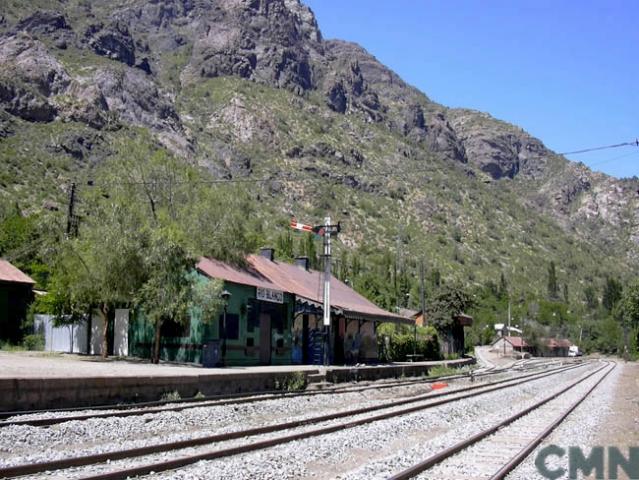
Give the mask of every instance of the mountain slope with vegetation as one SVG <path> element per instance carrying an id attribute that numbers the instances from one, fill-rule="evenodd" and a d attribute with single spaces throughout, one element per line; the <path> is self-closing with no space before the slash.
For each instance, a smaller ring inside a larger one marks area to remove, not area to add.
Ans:
<path id="1" fill-rule="evenodd" d="M 49 225 L 32 235 L 40 239 L 56 228 L 63 235 L 70 184 L 76 182 L 80 229 L 95 220 L 97 202 L 123 197 L 150 216 L 154 193 L 167 200 L 168 215 L 189 231 L 196 228 L 192 217 L 212 210 L 210 224 L 200 220 L 197 229 L 222 243 L 198 241 L 189 246 L 192 253 L 240 258 L 229 251 L 249 251 L 262 244 L 277 244 L 281 255 L 314 254 L 312 240 L 292 237 L 287 227 L 290 216 L 318 224 L 328 213 L 343 224 L 336 255 L 338 273 L 388 309 L 404 303 L 419 306 L 418 265 L 423 259 L 430 277 L 479 289 L 507 278 L 511 294 L 546 299 L 549 263 L 554 261 L 565 302 L 583 310 L 588 287 L 600 292 L 609 277 L 628 280 L 638 264 L 637 179 L 617 180 L 566 160 L 520 129 L 480 112 L 442 107 L 405 82 L 362 48 L 349 42 L 323 39 L 312 11 L 296 0 L 106 0 L 98 3 L 85 0 L 30 1 L 8 0 L 0 5 L 0 194 L 5 221 L 28 217 L 32 223 Z M 51 268 L 46 248 L 5 246 L 1 251 L 29 271 Z M 218 193 L 209 198 L 152 191 L 148 185 L 192 183 Z M 164 170 L 137 168 L 159 153 L 171 161 Z M 222 241 L 219 231 L 241 239 Z M 227 223 L 242 223 L 240 235 Z"/>

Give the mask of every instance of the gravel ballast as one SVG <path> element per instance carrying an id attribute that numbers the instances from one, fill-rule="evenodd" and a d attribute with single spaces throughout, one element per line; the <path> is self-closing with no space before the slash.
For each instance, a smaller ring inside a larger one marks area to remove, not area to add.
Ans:
<path id="1" fill-rule="evenodd" d="M 497 401 L 509 410 L 519 409 L 538 395 L 571 378 L 575 378 L 587 368 L 581 368 L 503 391 L 495 392 L 432 409 L 279 446 L 262 451 L 199 464 L 156 476 L 163 478 L 296 478 L 303 476 L 330 478 L 370 478 L 369 471 L 357 472 L 362 463 L 370 462 L 404 447 L 406 443 L 422 443 L 434 438 L 438 439 L 449 432 L 454 436 L 479 423 Z M 70 438 L 83 445 L 83 453 L 96 453 L 124 448 L 133 448 L 169 440 L 177 440 L 288 420 L 315 416 L 322 413 L 388 402 L 389 397 L 407 396 L 423 393 L 424 386 L 414 387 L 401 387 L 385 390 L 270 400 L 257 403 L 196 408 L 178 412 L 166 412 L 133 417 L 100 419 L 78 422 L 67 422 L 50 428 L 32 427 L 6 427 L 2 429 L 0 463 L 11 465 L 68 457 Z M 149 456 L 142 459 L 113 461 L 109 464 L 76 468 L 46 478 L 74 478 L 148 462 L 166 460 L 180 456 L 243 444 L 247 440 L 237 440 L 214 446 L 210 445 Z M 250 442 L 282 435 L 277 433 L 250 438 Z M 294 430 L 301 431 L 318 428 L 319 424 Z M 28 456 L 16 456 L 15 451 L 28 452 Z M 352 474 L 341 477 L 344 470 L 353 470 Z M 485 381 L 495 381 L 496 377 L 489 377 Z M 320 425 L 337 424 L 339 420 Z M 468 382 L 458 382 L 461 387 Z"/>

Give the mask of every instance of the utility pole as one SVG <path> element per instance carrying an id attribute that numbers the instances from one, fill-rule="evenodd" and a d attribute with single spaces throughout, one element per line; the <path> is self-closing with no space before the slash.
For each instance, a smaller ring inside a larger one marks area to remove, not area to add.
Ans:
<path id="1" fill-rule="evenodd" d="M 521 312 L 521 342 L 522 360 L 524 357 L 524 353 L 525 331 L 526 314 L 524 308 L 524 312 Z M 525 305 L 525 300 L 523 292 L 519 300 L 520 307 Z"/>
<path id="2" fill-rule="evenodd" d="M 324 225 L 312 226 L 300 223 L 294 217 L 290 224 L 291 228 L 323 236 L 324 254 L 324 281 L 323 304 L 324 349 L 323 361 L 324 365 L 329 365 L 329 355 L 331 331 L 331 302 L 330 298 L 331 278 L 331 237 L 341 232 L 341 225 L 339 221 L 336 225 L 331 224 L 331 219 L 328 215 L 324 221 Z"/>
<path id="3" fill-rule="evenodd" d="M 508 301 L 508 305 L 507 330 L 507 334 L 506 336 L 510 337 L 511 325 L 511 309 L 510 292 L 509 294 Z M 503 345 L 503 354 L 505 357 L 506 353 L 506 342 L 504 338 Z"/>
<path id="4" fill-rule="evenodd" d="M 422 316 L 423 319 L 425 319 L 425 296 L 424 273 L 424 262 L 423 257 L 420 262 L 420 301 Z M 417 319 L 415 319 L 414 332 L 414 349 L 413 354 L 416 355 L 417 337 Z"/>
<path id="5" fill-rule="evenodd" d="M 76 194 L 76 183 L 74 182 L 70 185 L 68 212 L 67 219 L 66 235 L 67 239 L 71 236 L 73 230 L 75 235 L 77 232 L 75 226 L 74 210 L 75 206 Z"/>
<path id="6" fill-rule="evenodd" d="M 324 225 L 324 284 L 323 307 L 323 322 L 325 333 L 324 365 L 328 365 L 329 363 L 328 351 L 330 347 L 331 324 L 330 297 L 331 269 L 331 233 L 330 231 L 331 221 L 330 217 L 326 217 Z"/>

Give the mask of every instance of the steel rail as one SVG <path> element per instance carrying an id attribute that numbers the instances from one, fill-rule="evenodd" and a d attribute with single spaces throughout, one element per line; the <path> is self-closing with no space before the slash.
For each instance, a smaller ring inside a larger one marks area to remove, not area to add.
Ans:
<path id="1" fill-rule="evenodd" d="M 613 369 L 616 368 L 616 362 L 612 368 L 589 389 L 586 393 L 573 403 L 549 425 L 493 475 L 489 480 L 502 480 L 526 459 L 534 449 L 558 427 L 600 384 Z"/>
<path id="2" fill-rule="evenodd" d="M 469 447 L 482 440 L 490 436 L 502 428 L 512 423 L 560 396 L 569 390 L 600 372 L 610 365 L 606 364 L 588 375 L 572 383 L 559 391 L 552 394 L 519 412 L 510 416 L 504 420 L 493 426 L 477 433 L 451 446 L 446 448 L 422 461 L 388 478 L 388 480 L 407 480 L 416 476 L 435 465 Z M 579 403 L 589 395 L 608 375 L 617 366 L 614 364 L 580 399 Z M 566 417 L 567 413 L 562 419 Z"/>
<path id="3" fill-rule="evenodd" d="M 395 386 L 408 385 L 415 383 L 428 383 L 436 381 L 469 377 L 468 374 L 449 375 L 430 377 L 426 379 L 418 378 L 411 380 L 403 380 L 393 379 L 392 383 L 359 387 L 347 386 L 338 386 L 319 391 L 291 392 L 283 392 L 279 390 L 270 390 L 220 395 L 212 395 L 199 398 L 194 397 L 176 400 L 163 400 L 122 404 L 106 404 L 50 409 L 30 410 L 0 411 L 0 420 L 12 417 L 37 414 L 94 410 L 124 410 L 169 405 L 173 404 L 196 403 L 200 404 L 210 402 L 247 398 L 266 399 L 312 395 L 322 395 L 345 391 L 359 391 L 359 389 L 382 388 L 391 388 Z M 474 375 L 477 377 L 506 372 L 519 369 L 519 365 L 516 363 L 508 367 L 492 367 Z M 530 369 L 543 367 L 557 362 L 554 361 L 541 362 L 525 369 Z M 9 423 L 0 421 L 0 427 Z M 183 408 L 183 405 L 175 408 Z"/>
<path id="4" fill-rule="evenodd" d="M 124 406 L 113 406 L 103 405 L 95 407 L 80 407 L 76 408 L 14 412 L 0 412 L 0 418 L 18 417 L 14 420 L 0 420 L 0 428 L 8 426 L 49 426 L 72 421 L 79 421 L 100 418 L 125 417 L 164 412 L 177 412 L 195 408 L 259 402 L 268 400 L 306 396 L 352 393 L 376 389 L 378 390 L 433 383 L 444 380 L 466 379 L 471 378 L 469 374 L 452 375 L 413 379 L 378 385 L 352 386 L 315 391 L 293 392 L 280 392 L 274 391 L 261 393 L 237 394 L 226 396 L 207 397 L 203 399 L 189 399 L 164 402 L 150 402 Z M 20 419 L 21 416 L 45 413 L 98 410 L 107 410 L 105 409 L 116 410 L 111 412 L 101 413 L 90 413 L 60 417 L 50 417 L 34 419 Z M 513 369 L 508 368 L 473 374 L 474 378 L 507 373 Z M 156 405 L 169 405 L 173 403 L 182 403 L 182 405 L 163 407 L 156 407 Z M 546 364 L 542 364 L 533 368 L 541 368 Z M 138 408 L 145 405 L 150 408 Z"/>
<path id="5" fill-rule="evenodd" d="M 96 410 L 126 410 L 161 406 L 174 404 L 197 403 L 194 407 L 181 405 L 175 408 L 196 408 L 202 404 L 213 402 L 247 398 L 252 399 L 267 399 L 314 395 L 323 395 L 336 392 L 340 393 L 344 390 L 354 389 L 383 388 L 388 388 L 420 382 L 425 383 L 454 378 L 465 378 L 465 374 L 431 377 L 427 379 L 417 378 L 413 380 L 400 380 L 394 379 L 393 383 L 384 384 L 377 386 L 364 386 L 360 387 L 346 386 L 339 386 L 329 389 L 316 391 L 294 392 L 284 392 L 280 390 L 267 390 L 255 392 L 248 392 L 223 395 L 212 395 L 199 398 L 194 397 L 176 400 L 163 400 L 122 404 L 105 404 L 63 408 L 51 409 L 4 411 L 0 411 L 0 419 L 36 414 Z M 0 422 L 0 427 L 10 423 L 8 422 Z"/>
<path id="6" fill-rule="evenodd" d="M 479 385 L 475 385 L 451 391 L 431 393 L 410 398 L 298 420 L 186 440 L 165 443 L 116 451 L 81 456 L 45 462 L 32 463 L 0 468 L 0 478 L 18 476 L 87 465 L 116 460 L 136 457 L 208 444 L 281 431 L 402 406 L 420 402 L 430 402 L 425 405 L 419 405 L 335 425 L 322 427 L 313 430 L 229 448 L 190 457 L 184 457 L 174 460 L 120 471 L 105 477 L 99 476 L 94 478 L 126 478 L 130 476 L 140 475 L 153 471 L 169 470 L 205 459 L 219 458 L 288 442 L 299 439 L 312 437 L 381 420 L 403 415 L 503 389 L 512 387 L 578 368 L 587 365 L 582 363 L 545 372 L 529 374 L 515 379 L 506 379 Z M 453 398 L 440 398 L 453 396 Z"/>

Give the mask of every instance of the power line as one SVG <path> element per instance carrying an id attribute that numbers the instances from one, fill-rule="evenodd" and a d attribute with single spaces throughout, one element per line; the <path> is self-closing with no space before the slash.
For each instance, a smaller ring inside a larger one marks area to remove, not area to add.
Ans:
<path id="1" fill-rule="evenodd" d="M 268 177 L 250 178 L 245 177 L 239 178 L 231 178 L 200 180 L 178 180 L 130 181 L 114 181 L 98 182 L 94 180 L 89 181 L 86 186 L 97 187 L 124 186 L 148 186 L 150 187 L 162 185 L 185 185 L 183 184 L 193 185 L 226 184 L 237 183 L 266 183 L 279 180 L 286 181 L 308 181 L 311 174 L 306 172 L 293 173 L 289 171 L 282 170 L 271 172 Z M 365 172 L 368 177 L 377 177 L 396 178 L 415 174 L 431 172 L 438 167 L 432 167 L 420 169 L 400 171 L 395 170 L 382 172 L 369 167 L 369 171 Z M 329 180 L 343 180 L 353 175 L 355 173 L 342 173 L 326 177 Z"/>
<path id="2" fill-rule="evenodd" d="M 621 155 L 604 160 L 589 164 L 590 165 L 587 166 L 592 167 L 608 163 L 624 158 L 639 154 L 639 151 L 635 151 Z"/>
<path id="3" fill-rule="evenodd" d="M 558 154 L 560 155 L 571 155 L 585 153 L 602 150 L 622 147 L 625 146 L 635 146 L 639 147 L 639 138 L 634 141 L 630 142 L 625 142 L 617 144 L 605 146 L 595 147 L 574 151 L 568 152 L 564 152 Z"/>
<path id="4" fill-rule="evenodd" d="M 293 172 L 285 170 L 265 172 L 263 177 L 218 178 L 214 179 L 180 180 L 126 181 L 117 180 L 104 182 L 92 180 L 88 181 L 85 186 L 96 187 L 138 186 L 157 187 L 169 184 L 174 185 L 211 185 L 234 184 L 254 184 L 267 183 L 275 181 L 294 182 L 307 182 L 312 173 L 304 171 Z M 415 175 L 434 173 L 444 174 L 442 167 L 435 162 L 426 160 L 428 163 L 424 167 L 412 169 L 397 169 L 385 171 L 381 171 L 369 164 L 362 169 L 356 169 L 351 172 L 332 174 L 319 172 L 326 180 L 343 181 L 363 173 L 365 177 L 372 178 L 380 177 L 388 180 L 393 179 L 403 180 L 409 183 L 424 180 L 415 177 Z M 561 155 L 573 154 L 625 146 L 639 146 L 639 139 L 634 142 L 627 142 L 610 146 L 598 147 L 560 154 Z M 639 153 L 637 151 L 592 164 L 594 166 L 612 161 Z M 535 186 L 526 189 L 536 190 Z M 78 182 L 77 187 L 82 187 Z"/>

